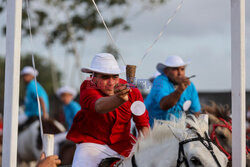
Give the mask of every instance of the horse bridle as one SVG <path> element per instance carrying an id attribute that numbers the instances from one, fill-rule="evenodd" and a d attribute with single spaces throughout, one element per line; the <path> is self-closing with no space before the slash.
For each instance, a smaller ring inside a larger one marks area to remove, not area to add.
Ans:
<path id="1" fill-rule="evenodd" d="M 228 159 L 231 160 L 232 158 L 230 154 L 231 153 L 229 153 L 223 148 L 218 139 L 216 135 L 215 130 L 217 127 L 224 127 L 228 128 L 231 133 L 232 133 L 232 126 L 226 121 L 222 118 L 219 118 L 219 120 L 220 120 L 225 124 L 213 124 L 213 129 L 210 135 L 210 138 L 215 141 L 217 145 L 220 149 L 221 150 L 225 153 Z M 232 125 L 231 121 L 230 122 Z"/>
<path id="2" fill-rule="evenodd" d="M 232 133 L 232 126 L 229 124 L 232 124 L 231 120 L 229 120 L 229 123 L 225 120 L 223 118 L 219 118 L 219 120 L 220 120 L 225 124 L 213 124 L 213 129 L 210 135 L 210 137 L 213 141 L 214 139 L 217 145 L 220 149 L 222 151 L 225 153 L 228 159 L 228 160 L 232 160 L 232 156 L 223 148 L 218 139 L 216 135 L 215 130 L 218 127 L 224 127 L 228 128 L 231 133 Z M 246 153 L 250 152 L 250 150 L 246 145 Z M 247 136 L 247 140 L 249 139 Z"/>
<path id="3" fill-rule="evenodd" d="M 175 167 L 180 167 L 180 165 L 184 162 L 186 166 L 186 167 L 190 167 L 189 166 L 186 155 L 184 153 L 184 145 L 190 142 L 196 141 L 200 141 L 208 150 L 212 156 L 218 166 L 218 167 L 222 167 L 221 166 L 213 150 L 213 148 L 211 144 L 212 142 L 209 138 L 207 133 L 205 131 L 205 138 L 201 137 L 201 135 L 200 134 L 196 132 L 197 136 L 196 138 L 192 138 L 179 142 L 179 149 L 178 153 L 177 166 Z M 138 167 L 137 163 L 136 162 L 135 155 L 133 155 L 131 160 L 132 166 L 133 167 Z M 182 156 L 182 160 L 181 158 Z"/>
<path id="4" fill-rule="evenodd" d="M 212 141 L 208 138 L 208 135 L 205 131 L 205 138 L 201 137 L 201 135 L 200 134 L 196 132 L 197 136 L 196 138 L 192 138 L 179 142 L 179 149 L 178 153 L 177 166 L 175 167 L 180 167 L 183 162 L 185 163 L 186 167 L 189 167 L 188 161 L 186 155 L 184 153 L 184 148 L 183 146 L 188 143 L 190 142 L 199 141 L 206 147 L 211 154 L 213 158 L 218 166 L 218 167 L 222 167 L 221 166 L 213 150 L 213 148 L 211 144 Z"/>

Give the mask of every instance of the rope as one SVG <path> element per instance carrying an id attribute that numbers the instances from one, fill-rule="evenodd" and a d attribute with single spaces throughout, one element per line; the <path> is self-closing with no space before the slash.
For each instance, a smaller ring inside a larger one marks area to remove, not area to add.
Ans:
<path id="1" fill-rule="evenodd" d="M 92 0 L 93 3 L 101 19 L 106 30 L 111 41 L 116 48 L 119 48 L 115 45 L 117 44 L 115 43 L 113 38 L 106 24 L 102 15 L 97 6 L 95 2 L 95 0 Z M 124 64 L 125 66 L 126 64 L 122 56 L 122 55 L 119 54 L 122 59 L 122 60 Z"/>
<path id="2" fill-rule="evenodd" d="M 146 51 L 141 60 L 138 62 L 137 67 L 140 67 L 141 64 L 145 58 L 152 49 L 155 44 L 156 44 L 163 34 L 165 29 L 166 29 L 167 25 L 171 22 L 176 15 L 178 11 L 179 11 L 183 4 L 184 0 L 182 0 L 177 7 L 172 15 L 168 20 L 162 29 L 162 31 L 161 31 L 153 42 Z M 117 48 L 112 36 L 108 28 L 109 27 L 107 27 L 102 15 L 97 6 L 95 2 L 95 0 L 92 0 L 93 3 L 99 15 L 100 16 L 106 30 L 114 46 Z M 126 64 L 122 56 L 121 55 L 122 61 L 124 62 L 125 66 Z"/>
<path id="3" fill-rule="evenodd" d="M 171 22 L 176 15 L 178 11 L 179 11 L 183 4 L 184 0 L 182 0 L 177 7 L 172 15 L 168 20 L 162 29 L 162 30 L 158 35 L 153 42 L 146 51 L 144 55 L 140 61 L 139 61 L 137 66 L 139 67 L 145 58 L 152 49 L 155 44 L 156 44 L 163 34 L 165 29 L 166 29 L 167 25 Z"/>
<path id="4" fill-rule="evenodd" d="M 41 107 L 38 93 L 37 86 L 37 80 L 36 75 L 34 75 L 35 85 L 36 89 L 36 94 L 38 106 L 39 116 L 40 130 L 40 134 L 42 139 L 42 143 L 44 144 L 43 137 L 43 128 L 41 116 Z M 29 31 L 30 41 L 31 48 L 33 49 L 33 41 L 31 29 L 31 25 L 30 16 L 29 5 L 28 0 L 24 1 L 26 2 L 26 10 L 28 18 Z M 35 64 L 34 55 L 32 51 L 32 64 L 34 72 L 34 74 L 35 74 Z"/>

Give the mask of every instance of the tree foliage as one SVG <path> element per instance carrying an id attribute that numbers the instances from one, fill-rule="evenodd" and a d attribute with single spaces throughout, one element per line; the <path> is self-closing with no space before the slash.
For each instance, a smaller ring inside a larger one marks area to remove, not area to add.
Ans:
<path id="1" fill-rule="evenodd" d="M 0 55 L 0 114 L 3 110 L 4 95 L 4 76 L 5 78 L 4 71 L 5 67 L 4 58 L 3 59 Z"/>
<path id="2" fill-rule="evenodd" d="M 34 35 L 44 32 L 46 35 L 45 44 L 49 46 L 57 42 L 58 42 L 64 46 L 67 46 L 68 51 L 72 51 L 72 40 L 77 42 L 85 39 L 86 35 L 96 30 L 104 28 L 103 24 L 91 0 L 48 0 L 36 1 L 30 0 L 29 5 L 31 21 L 32 25 L 31 26 L 32 34 Z M 124 8 L 129 8 L 132 4 L 136 2 L 132 0 L 95 0 L 95 1 L 102 13 L 106 14 L 107 10 L 109 13 L 105 19 L 107 26 L 112 29 L 118 27 L 123 31 L 129 30 L 130 28 L 126 21 L 126 17 L 123 12 L 122 12 Z M 23 35 L 29 35 L 29 29 L 26 0 L 23 0 L 24 6 L 22 14 L 22 31 Z M 141 3 L 141 8 L 148 6 L 158 5 L 165 2 L 167 0 L 137 0 L 137 3 Z M 0 0 L 0 13 L 5 10 L 6 6 L 6 0 Z M 6 29 L 5 25 L 1 28 L 5 35 Z M 112 12 L 117 11 L 119 12 Z"/>
<path id="3" fill-rule="evenodd" d="M 42 85 L 50 97 L 51 96 L 55 94 L 54 90 L 52 77 L 52 73 L 55 68 L 55 70 L 56 76 L 59 82 L 61 78 L 61 74 L 57 68 L 54 67 L 56 67 L 54 63 L 49 61 L 41 56 L 36 55 L 34 56 L 36 69 L 38 70 L 39 74 L 37 77 L 37 81 Z M 25 66 L 32 66 L 32 58 L 31 54 L 27 54 L 27 55 L 21 57 L 21 65 L 20 69 L 21 69 Z M 21 91 L 23 91 L 24 85 L 21 80 L 21 90 L 20 94 L 22 95 L 25 93 Z M 51 68 L 53 67 L 54 69 Z"/>
<path id="4" fill-rule="evenodd" d="M 39 72 L 39 74 L 37 78 L 38 82 L 42 85 L 50 97 L 54 95 L 53 83 L 52 78 L 51 71 L 52 73 L 52 66 L 55 70 L 54 71 L 56 74 L 59 81 L 61 77 L 61 74 L 57 68 L 56 67 L 54 63 L 50 62 L 46 59 L 41 56 L 35 55 L 35 62 L 36 68 Z M 0 108 L 0 112 L 4 111 L 3 110 L 4 94 L 5 70 L 5 58 L 1 56 L 0 57 L 0 106 L 3 108 Z M 30 54 L 26 54 L 25 56 L 21 56 L 21 59 L 20 70 L 22 70 L 24 66 L 32 66 L 32 58 Z M 24 99 L 25 93 L 25 85 L 21 77 L 20 78 L 20 96 L 21 104 Z"/>

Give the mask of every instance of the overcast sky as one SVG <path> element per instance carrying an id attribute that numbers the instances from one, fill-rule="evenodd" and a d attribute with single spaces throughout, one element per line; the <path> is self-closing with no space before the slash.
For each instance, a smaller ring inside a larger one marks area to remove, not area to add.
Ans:
<path id="1" fill-rule="evenodd" d="M 158 62 L 164 62 L 168 55 L 179 55 L 185 60 L 191 60 L 191 64 L 187 68 L 187 76 L 195 74 L 196 76 L 192 80 L 199 91 L 223 91 L 231 89 L 231 61 L 230 6 L 230 0 L 185 0 L 182 7 L 171 22 L 164 31 L 163 35 L 153 48 L 137 71 L 137 78 L 148 78 L 154 75 L 156 66 Z M 145 11 L 140 15 L 136 17 L 131 17 L 126 21 L 131 27 L 130 31 L 117 33 L 111 30 L 121 54 L 125 60 L 126 64 L 138 64 L 148 48 L 152 43 L 180 2 L 180 0 L 169 0 L 167 3 L 152 10 Z M 97 53 L 102 51 L 103 45 L 110 41 L 105 30 L 97 31 L 89 36 L 84 44 L 79 44 L 78 49 L 81 56 L 81 66 L 89 66 L 92 58 Z M 81 84 L 78 79 L 72 79 L 72 75 L 69 68 L 74 67 L 74 61 L 71 57 L 67 56 L 63 60 L 61 55 L 65 55 L 64 51 L 58 47 L 54 47 L 52 52 L 59 68 L 61 69 L 65 76 L 64 83 L 77 87 Z M 250 60 L 249 56 L 250 52 L 250 2 L 246 0 L 246 87 L 250 90 Z M 35 40 L 35 46 L 40 48 L 34 48 L 45 55 L 49 55 L 47 51 L 39 40 Z M 29 50 L 29 41 L 23 39 L 22 46 L 22 52 Z M 1 50 L 1 55 L 5 49 L 5 44 L 3 40 L 0 40 Z M 77 69 L 73 69 L 75 77 L 82 75 Z M 132 13 L 138 9 L 138 5 L 136 3 L 130 11 Z M 103 13 L 104 17 L 108 17 L 109 11 Z M 65 70 L 65 64 L 69 67 Z"/>

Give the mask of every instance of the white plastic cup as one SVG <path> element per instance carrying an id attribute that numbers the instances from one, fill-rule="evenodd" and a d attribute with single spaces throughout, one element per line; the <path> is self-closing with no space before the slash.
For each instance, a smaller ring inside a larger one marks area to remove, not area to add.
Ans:
<path id="1" fill-rule="evenodd" d="M 44 134 L 43 137 L 43 143 L 44 141 L 43 146 L 43 150 L 46 156 L 46 157 L 54 154 L 54 135 L 52 134 Z"/>

